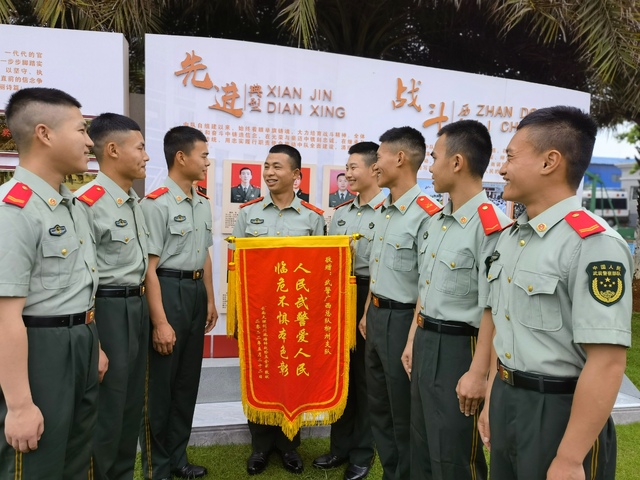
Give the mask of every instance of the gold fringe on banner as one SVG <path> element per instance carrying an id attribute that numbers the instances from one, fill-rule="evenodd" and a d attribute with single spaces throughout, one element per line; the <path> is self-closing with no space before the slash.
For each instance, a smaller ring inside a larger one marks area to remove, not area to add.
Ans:
<path id="1" fill-rule="evenodd" d="M 342 415 L 346 406 L 348 395 L 349 362 L 350 352 L 356 346 L 356 305 L 357 287 L 355 277 L 351 275 L 352 256 L 351 248 L 345 248 L 343 261 L 346 271 L 344 287 L 345 303 L 344 349 L 343 394 L 337 403 L 331 409 L 306 411 L 291 421 L 281 411 L 267 410 L 255 407 L 249 403 L 245 383 L 247 372 L 243 361 L 241 361 L 241 394 L 244 413 L 249 421 L 260 424 L 280 426 L 284 433 L 291 441 L 302 426 L 329 425 L 336 422 Z M 240 251 L 246 248 L 269 248 L 288 247 L 297 244 L 308 247 L 337 246 L 343 248 L 350 237 L 344 236 L 321 236 L 316 237 L 299 237 L 277 238 L 270 237 L 256 238 L 234 238 L 230 240 L 235 243 L 234 262 L 229 263 L 229 288 L 227 304 L 227 336 L 237 333 L 240 359 L 245 359 L 245 352 L 243 308 L 236 308 L 241 297 L 236 298 L 236 292 L 240 292 L 241 284 L 241 275 L 235 269 L 239 262 Z"/>

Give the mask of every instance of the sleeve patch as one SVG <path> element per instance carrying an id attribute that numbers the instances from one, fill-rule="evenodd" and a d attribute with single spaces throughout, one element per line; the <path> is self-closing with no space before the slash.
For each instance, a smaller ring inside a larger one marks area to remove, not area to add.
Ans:
<path id="1" fill-rule="evenodd" d="M 104 188 L 99 185 L 94 185 L 82 194 L 77 197 L 81 201 L 87 205 L 91 206 L 104 195 L 105 191 Z"/>
<path id="2" fill-rule="evenodd" d="M 590 263 L 587 267 L 586 272 L 589 279 L 589 292 L 596 301 L 606 306 L 611 306 L 618 302 L 623 296 L 625 292 L 625 288 L 624 279 L 626 270 L 623 264 L 619 262 L 603 261 Z"/>
<path id="3" fill-rule="evenodd" d="M 22 208 L 26 205 L 30 198 L 32 194 L 32 190 L 28 186 L 21 182 L 17 182 L 9 191 L 5 197 L 4 196 L 3 202 L 17 206 Z"/>

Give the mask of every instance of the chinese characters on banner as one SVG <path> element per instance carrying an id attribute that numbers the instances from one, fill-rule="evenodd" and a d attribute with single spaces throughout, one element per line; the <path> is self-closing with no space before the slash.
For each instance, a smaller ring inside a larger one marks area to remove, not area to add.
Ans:
<path id="1" fill-rule="evenodd" d="M 20 88 L 40 86 L 43 82 L 43 53 L 39 51 L 12 50 L 1 52 L 0 61 L 0 90 L 15 91 L 19 90 Z"/>
<path id="2" fill-rule="evenodd" d="M 281 426 L 285 434 L 292 438 L 302 425 L 330 424 L 342 415 L 346 402 L 348 383 L 349 351 L 355 342 L 355 291 L 350 286 L 351 257 L 348 236 L 235 239 L 235 276 L 236 300 L 243 404 L 247 418 L 254 422 Z"/>

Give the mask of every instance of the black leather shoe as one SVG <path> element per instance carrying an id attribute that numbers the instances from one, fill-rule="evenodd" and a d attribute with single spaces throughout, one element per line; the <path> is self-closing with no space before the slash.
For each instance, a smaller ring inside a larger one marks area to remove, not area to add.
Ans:
<path id="1" fill-rule="evenodd" d="M 365 478 L 369 474 L 370 467 L 366 467 L 360 466 L 354 464 L 350 464 L 346 470 L 344 476 L 344 480 L 361 480 Z"/>
<path id="2" fill-rule="evenodd" d="M 172 471 L 172 475 L 179 478 L 191 479 L 195 478 L 199 478 L 204 476 L 208 473 L 206 468 L 202 466 L 195 465 L 188 463 L 180 469 L 176 469 Z"/>
<path id="3" fill-rule="evenodd" d="M 343 464 L 348 460 L 345 458 L 339 457 L 335 455 L 329 453 L 316 458 L 313 462 L 313 466 L 317 468 L 324 469 L 333 469 Z"/>
<path id="4" fill-rule="evenodd" d="M 281 456 L 283 465 L 285 469 L 292 473 L 299 474 L 303 473 L 303 461 L 298 453 L 295 449 L 287 452 L 281 452 Z"/>
<path id="5" fill-rule="evenodd" d="M 247 462 L 247 473 L 250 475 L 256 475 L 262 473 L 266 469 L 268 457 L 267 453 L 254 451 L 250 456 Z"/>

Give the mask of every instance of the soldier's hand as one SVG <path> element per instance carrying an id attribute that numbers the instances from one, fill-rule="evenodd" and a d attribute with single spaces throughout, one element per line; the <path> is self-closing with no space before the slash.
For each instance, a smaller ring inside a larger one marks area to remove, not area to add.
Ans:
<path id="1" fill-rule="evenodd" d="M 218 316 L 217 309 L 214 302 L 208 303 L 207 319 L 205 327 L 205 333 L 209 333 L 215 326 L 217 322 Z"/>
<path id="2" fill-rule="evenodd" d="M 411 380 L 412 363 L 412 359 L 413 341 L 407 343 L 401 357 L 402 365 L 410 380 Z"/>
<path id="3" fill-rule="evenodd" d="M 582 462 L 557 455 L 553 460 L 547 472 L 546 480 L 585 480 L 585 471 Z"/>
<path id="4" fill-rule="evenodd" d="M 366 315 L 363 315 L 363 316 L 359 323 L 358 328 L 360 333 L 366 341 Z"/>
<path id="5" fill-rule="evenodd" d="M 456 393 L 458 397 L 460 411 L 466 416 L 473 415 L 479 407 L 484 398 L 486 392 L 487 384 L 486 374 L 482 374 L 470 371 L 468 371 L 460 378 L 456 387 Z"/>
<path id="6" fill-rule="evenodd" d="M 168 322 L 165 322 L 153 327 L 152 336 L 153 348 L 162 355 L 168 355 L 172 353 L 176 340 L 175 332 Z"/>
<path id="7" fill-rule="evenodd" d="M 8 409 L 5 420 L 5 436 L 7 443 L 13 447 L 14 449 L 23 453 L 27 453 L 38 448 L 38 443 L 44 430 L 44 421 L 43 416 L 40 410 L 33 402 L 29 402 L 28 404 L 19 408 L 12 408 Z"/>
<path id="8" fill-rule="evenodd" d="M 99 382 L 101 383 L 103 380 L 104 376 L 108 369 L 109 360 L 105 352 L 100 348 L 99 349 L 99 361 L 98 366 Z"/>
<path id="9" fill-rule="evenodd" d="M 481 412 L 478 419 L 478 430 L 481 438 L 487 450 L 491 451 L 490 436 L 489 414 L 488 411 L 489 409 L 487 404 L 485 403 L 484 407 Z"/>

